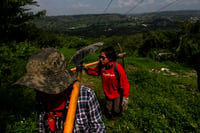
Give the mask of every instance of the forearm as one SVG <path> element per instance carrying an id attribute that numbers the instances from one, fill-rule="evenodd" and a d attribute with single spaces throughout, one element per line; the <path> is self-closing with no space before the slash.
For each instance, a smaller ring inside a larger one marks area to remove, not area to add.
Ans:
<path id="1" fill-rule="evenodd" d="M 85 70 L 85 71 L 88 75 L 99 76 L 99 72 L 97 68 L 94 68 L 88 67 L 83 69 Z"/>

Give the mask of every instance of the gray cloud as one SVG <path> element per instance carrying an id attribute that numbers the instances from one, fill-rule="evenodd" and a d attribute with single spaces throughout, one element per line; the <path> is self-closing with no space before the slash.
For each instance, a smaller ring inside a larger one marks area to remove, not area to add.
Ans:
<path id="1" fill-rule="evenodd" d="M 160 11 L 169 10 L 188 10 L 188 9 L 192 10 L 196 10 L 196 9 L 200 10 L 200 0 L 145 0 L 141 2 L 143 3 L 137 4 L 142 0 L 112 0 L 112 2 L 109 6 L 109 7 L 106 11 L 106 13 L 122 13 L 122 14 L 133 8 L 133 10 L 129 13 L 138 13 L 151 12 L 158 11 L 160 8 Z M 104 10 L 111 0 L 36 0 L 40 6 L 41 7 L 34 7 L 33 10 L 39 10 L 46 9 L 47 11 L 47 15 L 51 16 L 52 15 L 65 15 L 84 14 L 103 13 Z M 137 6 L 134 8 L 132 7 Z M 164 7 L 163 9 L 161 8 Z"/>

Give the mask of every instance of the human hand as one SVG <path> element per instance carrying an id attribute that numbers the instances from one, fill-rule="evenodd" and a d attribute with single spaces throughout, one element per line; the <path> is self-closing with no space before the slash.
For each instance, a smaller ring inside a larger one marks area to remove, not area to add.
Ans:
<path id="1" fill-rule="evenodd" d="M 123 111 L 127 110 L 128 108 L 128 103 L 129 99 L 124 97 L 123 96 L 122 103 L 122 107 Z"/>
<path id="2" fill-rule="evenodd" d="M 88 69 L 88 67 L 84 65 L 83 68 L 86 72 Z"/>

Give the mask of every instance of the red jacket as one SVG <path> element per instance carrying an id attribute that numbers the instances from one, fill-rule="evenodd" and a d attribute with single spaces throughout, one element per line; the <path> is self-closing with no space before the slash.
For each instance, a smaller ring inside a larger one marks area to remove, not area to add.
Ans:
<path id="1" fill-rule="evenodd" d="M 120 89 L 118 89 L 118 81 L 115 75 L 114 70 L 115 62 L 109 62 L 108 66 L 107 68 L 103 68 L 99 69 L 99 64 L 94 68 L 88 67 L 88 70 L 85 72 L 90 75 L 94 75 L 96 76 L 101 75 L 102 79 L 102 84 L 104 91 L 105 95 L 110 99 L 114 99 L 119 97 L 122 96 L 126 97 L 127 99 L 129 96 L 129 94 L 130 88 L 128 80 L 124 70 L 121 64 L 117 63 L 117 67 L 120 79 Z"/>

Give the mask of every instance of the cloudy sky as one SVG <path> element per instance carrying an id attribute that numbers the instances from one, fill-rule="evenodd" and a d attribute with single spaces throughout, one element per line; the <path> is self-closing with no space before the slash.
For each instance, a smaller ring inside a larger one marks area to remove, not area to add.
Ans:
<path id="1" fill-rule="evenodd" d="M 41 10 L 45 9 L 47 12 L 47 16 L 68 15 L 89 14 L 93 14 L 112 13 L 128 14 L 131 13 L 140 13 L 153 12 L 171 10 L 188 10 L 188 9 L 192 10 L 196 10 L 196 9 L 200 10 L 200 0 L 36 0 L 40 6 L 38 7 L 34 7 L 33 10 Z"/>

